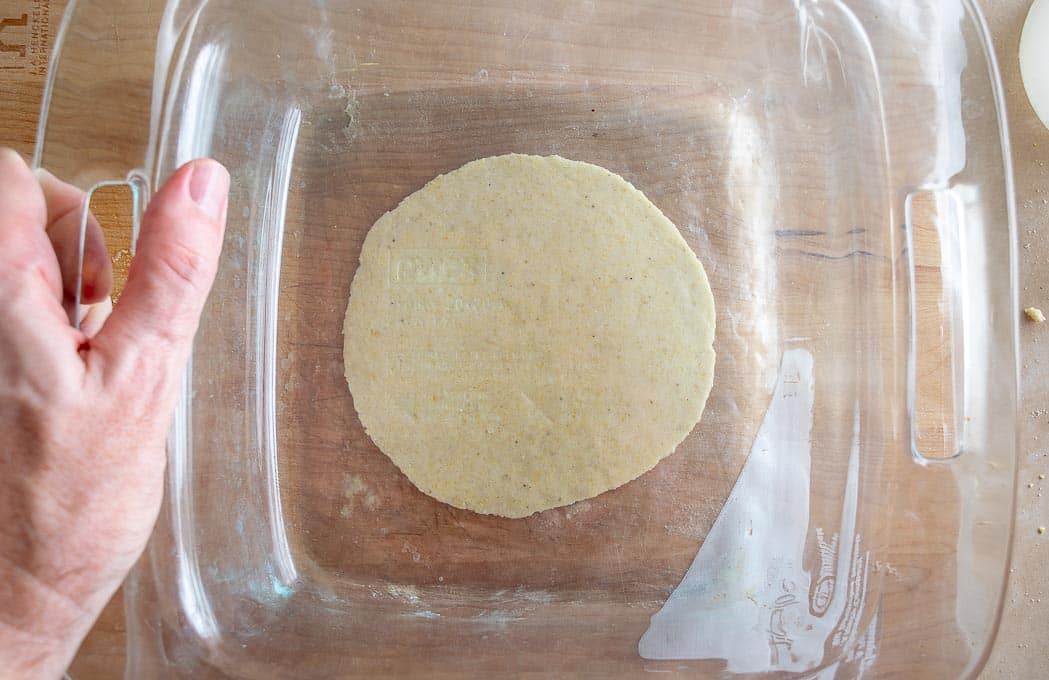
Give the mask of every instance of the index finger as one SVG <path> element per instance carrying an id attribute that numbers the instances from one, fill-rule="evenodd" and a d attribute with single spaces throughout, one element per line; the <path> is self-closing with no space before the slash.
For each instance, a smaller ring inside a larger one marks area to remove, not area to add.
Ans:
<path id="1" fill-rule="evenodd" d="M 8 296 L 24 294 L 24 290 L 38 282 L 47 288 L 60 312 L 61 290 L 60 270 L 44 230 L 47 217 L 46 203 L 39 184 L 19 154 L 3 147 L 0 151 L 0 283 Z"/>

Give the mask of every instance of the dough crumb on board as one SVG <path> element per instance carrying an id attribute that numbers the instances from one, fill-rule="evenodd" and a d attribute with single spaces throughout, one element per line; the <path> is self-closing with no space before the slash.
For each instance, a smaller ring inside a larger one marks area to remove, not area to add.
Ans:
<path id="1" fill-rule="evenodd" d="M 1028 319 L 1034 322 L 1039 323 L 1045 322 L 1046 318 L 1042 310 L 1036 307 L 1031 306 L 1024 309 L 1024 312 Z"/>

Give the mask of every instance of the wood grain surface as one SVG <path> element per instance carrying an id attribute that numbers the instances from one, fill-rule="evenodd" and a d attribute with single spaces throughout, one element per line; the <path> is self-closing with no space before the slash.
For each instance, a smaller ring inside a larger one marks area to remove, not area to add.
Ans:
<path id="1" fill-rule="evenodd" d="M 1049 414 L 1049 340 L 1045 339 L 1049 325 L 1025 324 L 1022 329 L 1025 374 L 1020 502 L 1013 573 L 1005 617 L 992 660 L 985 671 L 985 677 L 1049 677 L 1043 642 L 1049 623 L 1049 581 L 1044 565 L 1049 545 L 1049 535 L 1037 534 L 1037 527 L 1049 524 L 1049 494 L 1043 500 L 1041 490 L 1049 488 L 1037 475 L 1049 473 Z M 1016 62 L 1016 48 L 1028 0 L 1002 0 L 983 3 L 992 27 L 1005 81 L 1010 110 L 1019 204 L 1022 269 L 1022 303 L 1049 309 L 1049 262 L 1044 244 L 1049 242 L 1049 132 L 1038 123 L 1023 94 Z M 32 151 L 46 62 L 64 4 L 59 0 L 0 0 L 0 41 L 5 47 L 0 52 L 0 142 L 28 155 Z M 122 601 L 118 592 L 85 642 L 70 672 L 77 680 L 121 677 L 123 672 L 124 636 Z M 93 204 L 106 230 L 119 282 L 128 263 L 127 226 L 118 202 L 102 198 Z M 289 513 L 312 533 L 309 549 L 321 565 L 341 558 L 335 537 L 327 535 L 331 526 L 291 507 Z M 375 200 L 388 202 L 443 168 L 407 168 L 400 184 L 386 186 Z M 689 547 L 669 542 L 656 556 L 657 567 L 674 574 L 688 564 L 675 562 Z M 905 575 L 914 582 L 926 582 L 925 586 L 900 595 L 914 598 L 913 607 L 923 607 L 922 598 L 936 598 L 938 591 L 928 572 Z M 330 278 L 332 262 L 300 262 L 301 271 L 290 272 L 303 281 L 318 281 Z M 500 521 L 473 518 L 473 529 L 498 542 Z M 334 508 L 345 490 L 345 480 L 339 478 L 317 490 L 330 496 Z M 926 389 L 949 400 L 950 389 L 934 371 Z M 520 547 L 508 542 L 505 568 L 512 570 L 528 555 L 512 552 Z M 936 536 L 909 536 L 911 549 L 920 553 Z M 386 526 L 411 525 L 414 519 L 390 514 Z M 395 566 L 409 579 L 417 568 L 410 559 Z M 317 320 L 311 316 L 292 320 L 303 333 Z M 580 574 L 578 578 L 621 579 L 623 574 Z M 939 280 L 934 268 L 925 272 L 930 292 Z M 435 504 L 420 511 L 450 521 Z M 397 480 L 390 470 L 371 470 L 380 479 Z M 933 431 L 932 438 L 947 441 L 951 433 L 941 428 Z M 930 424 L 942 423 L 942 412 L 934 410 L 928 415 Z M 672 476 L 681 472 L 672 462 L 659 474 Z M 464 161 L 477 156 L 478 148 L 463 148 Z M 291 478 L 308 472 L 295 469 L 293 461 L 287 472 Z M 622 494 L 645 493 L 644 487 L 623 489 Z M 317 389 L 313 383 L 293 385 L 292 389 Z M 380 559 L 389 546 L 375 549 L 373 559 Z M 728 469 L 717 472 L 731 479 L 738 470 Z M 527 120 L 527 101 L 521 100 L 522 120 Z M 388 461 L 378 457 L 370 464 L 389 467 Z M 395 106 L 377 99 L 374 106 Z M 308 285 L 297 294 L 309 297 Z M 589 528 L 600 527 L 600 515 Z M 556 541 L 544 549 L 558 550 Z M 311 423 L 303 420 L 300 427 L 308 429 Z M 521 578 L 528 577 L 528 569 L 521 569 Z M 331 360 L 340 360 L 335 347 Z M 586 540 L 585 531 L 574 538 Z M 932 292 L 928 304 L 936 305 Z"/>

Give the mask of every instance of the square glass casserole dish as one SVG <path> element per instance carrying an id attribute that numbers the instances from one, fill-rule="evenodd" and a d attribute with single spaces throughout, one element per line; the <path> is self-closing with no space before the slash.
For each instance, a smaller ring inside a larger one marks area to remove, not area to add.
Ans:
<path id="1" fill-rule="evenodd" d="M 983 664 L 997 628 L 1012 532 L 1018 376 L 1015 231 L 1010 164 L 1000 82 L 983 19 L 968 0 L 653 0 L 514 3 L 509 1 L 265 0 L 75 0 L 63 20 L 42 112 L 36 162 L 87 190 L 108 181 L 128 182 L 141 199 L 191 157 L 214 156 L 232 171 L 229 223 L 218 278 L 199 331 L 170 440 L 166 501 L 148 551 L 127 582 L 128 678 L 287 678 L 543 675 L 611 677 L 657 672 L 699 676 L 973 676 Z M 638 187 L 675 223 L 710 275 L 718 313 L 714 387 L 703 418 L 674 454 L 634 482 L 581 503 L 519 519 L 483 516 L 442 504 L 416 490 L 363 432 L 343 376 L 342 318 L 364 236 L 376 219 L 430 179 L 477 158 L 511 152 L 559 155 L 604 166 Z"/>

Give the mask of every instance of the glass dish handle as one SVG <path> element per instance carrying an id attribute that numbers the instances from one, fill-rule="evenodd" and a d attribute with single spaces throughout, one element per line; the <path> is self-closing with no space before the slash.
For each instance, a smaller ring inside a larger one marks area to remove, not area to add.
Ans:
<path id="1" fill-rule="evenodd" d="M 950 459 L 959 455 L 964 437 L 964 366 L 965 346 L 962 328 L 966 313 L 964 301 L 958 293 L 965 270 L 960 224 L 960 206 L 950 190 L 929 189 L 912 192 L 906 197 L 905 206 L 909 320 L 910 318 L 907 381 L 907 404 L 910 417 L 910 441 L 912 454 L 921 461 Z"/>
<path id="2" fill-rule="evenodd" d="M 935 169 L 916 170 L 903 201 L 902 277 L 907 357 L 906 375 L 912 475 L 903 475 L 896 508 L 897 551 L 911 552 L 916 546 L 903 545 L 908 534 L 919 536 L 927 555 L 944 553 L 942 583 L 953 584 L 955 626 L 972 651 L 970 672 L 982 667 L 997 629 L 1004 597 L 1014 523 L 1019 392 L 1018 303 L 1015 198 L 1002 84 L 986 21 L 974 3 L 962 0 L 966 20 L 952 24 L 945 34 L 943 83 L 939 89 L 934 130 L 942 149 Z M 924 515 L 931 501 L 952 508 L 948 522 Z"/>
<path id="3" fill-rule="evenodd" d="M 121 45 L 133 41 L 138 45 L 156 41 L 156 25 L 138 0 L 75 0 L 67 5 L 56 35 L 43 96 L 33 161 L 33 168 L 42 167 L 85 192 L 80 231 L 78 277 L 82 271 L 84 235 L 91 198 L 98 188 L 126 185 L 131 192 L 132 246 L 138 233 L 138 221 L 148 201 L 150 180 L 141 168 L 147 166 L 150 131 L 153 63 L 147 59 L 124 60 Z M 75 311 L 71 323 L 77 324 Z"/>

